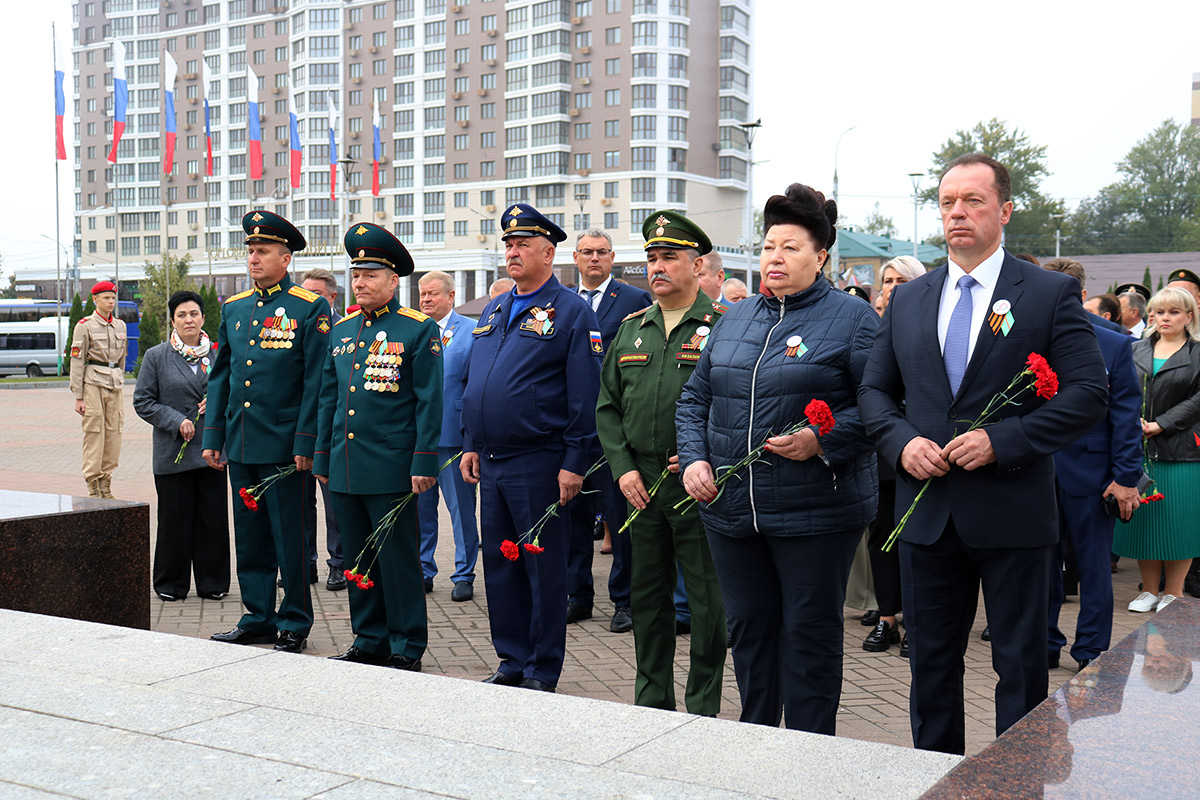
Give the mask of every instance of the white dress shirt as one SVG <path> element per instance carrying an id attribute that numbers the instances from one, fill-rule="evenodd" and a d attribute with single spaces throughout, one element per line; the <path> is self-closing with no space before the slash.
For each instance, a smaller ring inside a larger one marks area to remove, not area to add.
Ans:
<path id="1" fill-rule="evenodd" d="M 968 365 L 973 354 L 978 336 L 985 319 L 990 312 L 993 304 L 993 296 L 1004 259 L 1004 248 L 998 247 L 995 251 L 969 273 L 977 282 L 972 288 L 972 314 L 967 359 Z M 944 354 L 948 328 L 953 311 L 960 298 L 961 291 L 957 285 L 961 277 L 967 274 L 965 270 L 951 260 L 948 264 L 948 274 L 943 288 L 938 320 L 938 333 L 940 348 Z"/>
<path id="2" fill-rule="evenodd" d="M 591 303 L 592 308 L 594 312 L 598 312 L 598 308 L 602 299 L 605 295 L 612 280 L 611 273 L 597 288 L 598 293 L 589 299 L 588 295 L 588 291 L 581 283 L 578 289 L 580 295 Z"/>
<path id="3" fill-rule="evenodd" d="M 1134 339 L 1142 339 L 1146 328 L 1146 324 L 1144 320 L 1138 320 L 1140 321 L 1127 331 Z"/>

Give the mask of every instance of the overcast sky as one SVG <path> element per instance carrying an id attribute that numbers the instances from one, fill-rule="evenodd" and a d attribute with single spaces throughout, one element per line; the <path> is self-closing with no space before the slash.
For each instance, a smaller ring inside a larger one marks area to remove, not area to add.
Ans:
<path id="1" fill-rule="evenodd" d="M 854 3 L 755 0 L 755 114 L 764 124 L 754 145 L 756 206 L 797 179 L 831 193 L 837 137 L 850 126 L 857 126 L 842 138 L 837 166 L 843 219 L 860 224 L 878 201 L 884 214 L 893 218 L 903 239 L 913 230 L 910 172 L 928 170 L 931 154 L 956 130 L 995 116 L 1027 132 L 1032 142 L 1047 145 L 1050 176 L 1043 189 L 1073 206 L 1116 178 L 1114 164 L 1137 142 L 1165 119 L 1190 120 L 1192 74 L 1200 71 L 1200 2 L 1177 0 L 1128 7 L 1077 2 L 1010 2 L 1006 4 L 935 4 L 860 0 Z M 70 36 L 68 0 L 45 0 L 33 3 L 5 3 L 5 24 L 0 27 L 0 74 L 4 75 L 5 124 L 0 127 L 0 150 L 6 162 L 0 204 L 0 248 L 5 272 L 54 255 L 55 246 L 41 236 L 54 237 L 53 104 L 49 22 L 57 18 L 61 37 Z M 64 166 L 61 173 L 64 242 L 71 240 L 72 173 Z M 940 227 L 936 211 L 923 207 L 917 232 L 923 238 Z"/>

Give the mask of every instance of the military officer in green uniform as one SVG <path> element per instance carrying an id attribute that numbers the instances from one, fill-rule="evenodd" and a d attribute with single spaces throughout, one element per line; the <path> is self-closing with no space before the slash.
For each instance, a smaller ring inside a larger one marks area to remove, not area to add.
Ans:
<path id="1" fill-rule="evenodd" d="M 439 469 L 438 454 L 442 417 L 443 372 L 440 331 L 432 317 L 400 305 L 396 293 L 400 277 L 411 275 L 415 265 L 405 248 L 386 228 L 361 222 L 345 233 L 344 245 L 352 260 L 352 289 L 361 308 L 334 325 L 324 369 L 314 470 L 318 480 L 328 483 L 342 536 L 346 561 L 363 577 L 354 579 L 348 589 L 355 643 L 335 659 L 419 671 L 428 640 L 424 582 L 420 558 L 416 495 L 434 487 Z M 403 510 L 387 525 L 383 520 L 403 502 Z"/>
<path id="2" fill-rule="evenodd" d="M 257 511 L 235 498 L 234 517 L 237 576 L 246 612 L 233 630 L 212 635 L 213 640 L 242 644 L 273 643 L 278 651 L 301 652 L 313 622 L 302 506 L 302 472 L 312 469 L 321 375 L 330 330 L 329 305 L 321 296 L 293 284 L 287 274 L 293 253 L 306 247 L 304 237 L 288 220 L 261 209 L 244 216 L 249 271 L 255 287 L 228 298 L 223 307 L 215 360 L 209 378 L 202 454 L 209 466 L 221 470 L 224 455 L 235 494 L 293 466 L 298 470 L 276 481 L 258 501 Z M 275 576 L 278 571 L 285 595 L 276 610 Z"/>
<path id="3" fill-rule="evenodd" d="M 679 564 L 692 613 L 690 667 L 685 693 L 686 709 L 693 714 L 714 715 L 718 712 L 726 647 L 726 627 L 720 589 L 702 524 L 695 509 L 683 516 L 671 507 L 688 497 L 676 475 L 668 475 L 652 498 L 648 493 L 670 462 L 676 463 L 675 406 L 713 327 L 726 308 L 699 291 L 700 258 L 712 250 L 710 240 L 696 224 L 674 210 L 651 213 L 643 226 L 649 284 L 656 303 L 626 318 L 609 347 L 603 366 L 596 418 L 600 441 L 620 488 L 636 517 L 627 532 L 632 544 L 632 604 L 636 659 L 635 704 L 673 710 L 677 707 L 674 691 L 675 612 L 673 598 Z"/>

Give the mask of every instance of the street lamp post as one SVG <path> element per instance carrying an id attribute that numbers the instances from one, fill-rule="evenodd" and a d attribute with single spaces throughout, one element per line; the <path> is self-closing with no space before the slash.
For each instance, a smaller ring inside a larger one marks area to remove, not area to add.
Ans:
<path id="1" fill-rule="evenodd" d="M 909 176 L 912 182 L 913 190 L 914 218 L 913 241 L 913 257 L 919 261 L 918 250 L 918 222 L 919 200 L 919 187 L 923 173 L 917 172 L 910 172 Z"/>
<path id="2" fill-rule="evenodd" d="M 839 189 L 838 164 L 838 155 L 842 138 L 858 126 L 854 125 L 846 129 L 839 135 L 835 145 L 834 174 L 833 172 L 832 196 L 836 207 L 838 203 Z M 840 258 L 838 242 L 836 238 L 829 259 L 829 276 L 835 280 L 839 272 L 839 264 Z"/>
<path id="3" fill-rule="evenodd" d="M 752 294 L 755 290 L 753 278 L 754 258 L 753 192 L 753 168 L 752 147 L 753 141 L 761 124 L 761 119 L 757 119 L 753 122 L 746 122 L 738 124 L 743 131 L 747 149 L 747 183 L 746 206 L 746 281 L 748 289 Z"/>
<path id="4" fill-rule="evenodd" d="M 348 227 L 348 216 L 349 170 L 356 162 L 347 156 L 338 160 L 342 173 L 342 189 L 339 201 L 340 210 L 338 217 L 340 224 L 340 229 L 336 228 L 332 233 L 331 250 L 331 263 L 334 258 L 341 235 Z M 349 299 L 352 295 L 352 288 L 351 261 L 347 253 L 344 270 L 345 291 L 344 295 L 345 301 L 349 305 Z M 403 305 L 407 305 L 406 301 Z"/>
<path id="5" fill-rule="evenodd" d="M 588 200 L 590 195 L 590 191 L 587 184 L 577 184 L 574 194 L 574 199 L 577 203 L 579 207 L 579 222 L 584 222 L 583 217 L 584 209 Z M 582 276 L 577 266 L 574 275 L 577 287 L 582 285 Z M 576 226 L 577 232 L 588 229 L 589 225 L 584 224 L 582 227 Z"/>
<path id="6" fill-rule="evenodd" d="M 1066 214 L 1052 214 L 1051 217 L 1055 222 L 1056 227 L 1055 236 L 1055 258 L 1059 258 L 1061 255 L 1061 228 Z"/>

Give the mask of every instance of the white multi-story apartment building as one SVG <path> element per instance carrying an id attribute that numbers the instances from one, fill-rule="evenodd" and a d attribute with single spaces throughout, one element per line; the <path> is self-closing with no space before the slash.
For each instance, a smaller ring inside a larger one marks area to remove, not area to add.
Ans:
<path id="1" fill-rule="evenodd" d="M 751 0 L 149 0 L 80 0 L 74 3 L 74 94 L 67 106 L 75 161 L 75 243 L 83 286 L 118 269 L 122 281 L 136 281 L 163 252 L 193 257 L 192 275 L 213 281 L 223 296 L 247 286 L 240 220 L 247 210 L 266 207 L 294 221 L 311 244 L 296 260 L 297 272 L 316 266 L 344 270 L 341 235 L 349 222 L 370 220 L 390 228 L 411 249 L 420 271 L 442 269 L 456 275 L 460 304 L 485 293 L 503 259 L 496 223 L 508 203 L 530 202 L 572 234 L 593 226 L 611 232 L 625 276 L 636 282 L 644 272 L 640 232 L 642 220 L 656 208 L 680 209 L 701 224 L 720 248 L 735 252 L 745 231 L 748 155 L 742 124 L 751 118 Z M 112 40 L 127 47 L 128 121 L 115 166 L 106 161 L 112 134 Z M 175 96 L 178 137 L 172 171 L 163 175 L 163 51 L 170 52 L 178 66 Z M 257 76 L 263 168 L 261 180 L 248 177 L 248 68 Z M 304 160 L 299 188 L 291 188 L 288 98 L 294 91 Z M 339 198 L 331 202 L 328 137 L 330 97 L 338 110 Z M 381 131 L 380 196 L 372 196 L 372 104 L 378 104 Z M 214 175 L 205 176 L 205 95 L 210 104 Z M 569 241 L 558 252 L 564 278 L 573 280 Z M 415 281 L 402 285 L 402 301 L 414 302 Z M 22 273 L 22 282 L 50 281 L 55 277 Z"/>

